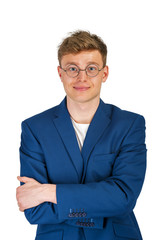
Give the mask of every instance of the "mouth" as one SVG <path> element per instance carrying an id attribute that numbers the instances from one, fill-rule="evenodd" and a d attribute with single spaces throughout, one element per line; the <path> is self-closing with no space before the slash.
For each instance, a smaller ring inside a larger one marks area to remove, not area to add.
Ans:
<path id="1" fill-rule="evenodd" d="M 91 87 L 86 87 L 82 86 L 78 87 L 80 86 L 76 87 L 77 86 L 73 87 L 75 90 L 80 91 L 86 91 Z"/>

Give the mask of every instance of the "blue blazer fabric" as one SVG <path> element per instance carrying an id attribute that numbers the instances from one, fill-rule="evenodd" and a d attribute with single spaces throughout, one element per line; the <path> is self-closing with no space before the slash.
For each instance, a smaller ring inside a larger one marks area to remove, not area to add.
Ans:
<path id="1" fill-rule="evenodd" d="M 145 123 L 143 116 L 137 114 L 122 110 L 115 106 L 110 104 L 105 104 L 102 99 L 88 129 L 84 143 L 81 152 L 80 151 L 73 126 L 66 105 L 66 97 L 59 105 L 34 116 L 22 122 L 22 128 L 20 152 L 21 172 L 21 176 L 31 177 L 42 183 L 51 183 L 57 185 L 57 204 L 45 202 L 36 207 L 25 210 L 25 215 L 28 221 L 32 224 L 38 224 L 36 236 L 36 240 L 76 240 L 81 239 L 92 240 L 96 239 L 101 240 L 135 239 L 142 240 L 142 237 L 133 210 L 142 188 L 146 169 Z"/>

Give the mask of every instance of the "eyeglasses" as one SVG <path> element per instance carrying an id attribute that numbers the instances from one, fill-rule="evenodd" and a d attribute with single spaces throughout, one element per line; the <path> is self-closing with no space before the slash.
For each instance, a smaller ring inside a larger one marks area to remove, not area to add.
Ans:
<path id="1" fill-rule="evenodd" d="M 73 78 L 78 76 L 80 71 L 85 71 L 87 75 L 87 76 L 92 77 L 94 77 L 98 75 L 99 73 L 104 67 L 100 69 L 99 69 L 97 65 L 93 64 L 89 64 L 84 70 L 80 69 L 77 65 L 72 64 L 68 66 L 66 67 L 68 68 L 64 69 L 61 66 L 60 68 L 64 71 L 65 71 L 68 76 Z"/>

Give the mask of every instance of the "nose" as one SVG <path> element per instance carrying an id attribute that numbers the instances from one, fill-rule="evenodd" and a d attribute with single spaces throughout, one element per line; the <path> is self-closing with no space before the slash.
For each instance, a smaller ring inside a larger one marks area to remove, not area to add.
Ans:
<path id="1" fill-rule="evenodd" d="M 77 77 L 78 80 L 82 81 L 86 81 L 87 75 L 85 70 L 81 70 L 80 69 L 79 74 Z"/>

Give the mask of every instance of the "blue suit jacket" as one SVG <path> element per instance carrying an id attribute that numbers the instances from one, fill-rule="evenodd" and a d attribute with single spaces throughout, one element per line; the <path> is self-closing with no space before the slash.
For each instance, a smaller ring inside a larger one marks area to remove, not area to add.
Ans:
<path id="1" fill-rule="evenodd" d="M 42 183 L 52 183 L 57 185 L 57 204 L 46 202 L 36 207 L 25 210 L 25 216 L 31 224 L 38 224 L 36 240 L 72 240 L 83 239 L 82 232 L 85 236 L 86 240 L 99 240 L 142 239 L 136 219 L 134 215 L 133 210 L 142 187 L 144 179 L 146 167 L 145 124 L 144 118 L 140 115 L 122 110 L 113 105 L 106 104 L 101 100 L 97 110 L 88 129 L 84 144 L 81 152 L 80 152 L 75 133 L 66 105 L 66 97 L 61 104 L 46 111 L 36 115 L 22 122 L 22 129 L 20 153 L 21 169 L 21 176 L 26 176 L 31 177 Z"/>

